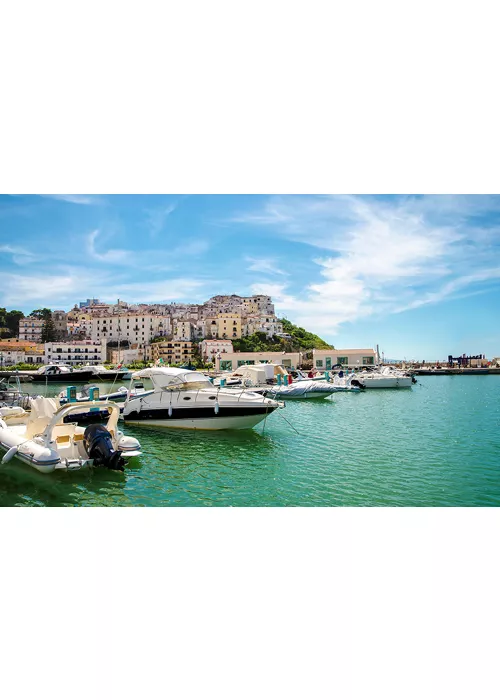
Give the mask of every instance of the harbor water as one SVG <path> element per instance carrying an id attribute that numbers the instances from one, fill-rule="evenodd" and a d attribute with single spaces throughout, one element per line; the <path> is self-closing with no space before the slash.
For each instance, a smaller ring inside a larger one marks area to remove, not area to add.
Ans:
<path id="1" fill-rule="evenodd" d="M 43 475 L 15 460 L 0 467 L 0 506 L 500 506 L 500 375 L 420 377 L 411 390 L 368 390 L 362 393 L 336 393 L 331 400 L 290 401 L 252 431 L 215 432 L 160 430 L 124 426 L 125 432 L 140 439 L 144 455 L 129 462 L 123 474 L 101 470 Z M 22 389 L 31 393 L 42 393 L 44 386 L 25 384 Z M 47 396 L 59 393 L 62 385 L 47 386 Z M 108 388 L 102 384 L 101 394 Z"/>

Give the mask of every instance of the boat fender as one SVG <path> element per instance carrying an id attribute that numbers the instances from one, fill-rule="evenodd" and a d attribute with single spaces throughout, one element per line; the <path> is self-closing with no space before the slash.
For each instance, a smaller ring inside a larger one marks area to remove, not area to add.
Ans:
<path id="1" fill-rule="evenodd" d="M 215 414 L 218 414 L 219 412 L 219 405 L 217 400 L 214 406 L 214 410 Z"/>
<path id="2" fill-rule="evenodd" d="M 170 403 L 168 410 L 168 416 L 171 417 L 172 415 L 172 406 Z"/>
<path id="3" fill-rule="evenodd" d="M 8 450 L 4 456 L 2 460 L 2 464 L 4 464 L 8 462 L 14 457 L 18 450 L 19 445 L 15 445 Z"/>

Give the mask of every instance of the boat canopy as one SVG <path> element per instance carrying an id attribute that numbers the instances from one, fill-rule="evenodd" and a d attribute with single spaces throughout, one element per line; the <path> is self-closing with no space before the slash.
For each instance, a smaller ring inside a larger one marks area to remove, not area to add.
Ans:
<path id="1" fill-rule="evenodd" d="M 132 373 L 132 379 L 147 378 L 151 380 L 155 388 L 169 390 L 173 391 L 212 388 L 212 384 L 206 376 L 201 373 L 181 368 L 150 367 Z"/>

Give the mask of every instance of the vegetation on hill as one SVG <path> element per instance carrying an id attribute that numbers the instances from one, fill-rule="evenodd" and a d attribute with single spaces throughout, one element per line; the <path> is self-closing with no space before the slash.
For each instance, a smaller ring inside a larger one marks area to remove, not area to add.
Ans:
<path id="1" fill-rule="evenodd" d="M 283 324 L 283 332 L 292 336 L 292 342 L 299 345 L 301 349 L 334 349 L 334 346 L 332 346 L 315 334 L 307 331 L 303 328 L 297 326 L 284 318 L 280 320 Z"/>
<path id="2" fill-rule="evenodd" d="M 276 336 L 269 338 L 262 332 L 258 332 L 248 336 L 232 340 L 233 347 L 236 352 L 250 352 L 281 351 L 292 352 L 302 350 L 308 350 L 316 348 L 321 349 L 332 349 L 332 346 L 328 344 L 318 336 L 300 327 L 296 326 L 286 319 L 282 319 L 284 333 L 288 334 L 292 338 L 283 338 Z"/>

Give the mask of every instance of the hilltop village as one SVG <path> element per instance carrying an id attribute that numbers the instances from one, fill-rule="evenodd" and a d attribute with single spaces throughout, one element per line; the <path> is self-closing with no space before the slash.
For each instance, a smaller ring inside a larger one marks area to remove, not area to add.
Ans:
<path id="1" fill-rule="evenodd" d="M 120 299 L 114 304 L 103 303 L 98 299 L 89 299 L 76 305 L 69 311 L 40 309 L 25 317 L 21 312 L 7 312 L 9 326 L 0 328 L 0 366 L 63 364 L 74 366 L 105 363 L 129 365 L 160 362 L 169 365 L 211 366 L 217 370 L 232 370 L 241 365 L 263 362 L 276 362 L 286 367 L 313 366 L 319 370 L 326 370 L 337 364 L 355 367 L 372 366 L 379 362 L 374 349 L 337 350 L 315 335 L 295 326 L 285 319 L 277 318 L 271 296 L 262 295 L 244 297 L 234 294 L 214 296 L 202 304 L 170 303 L 166 304 L 128 303 Z"/>

